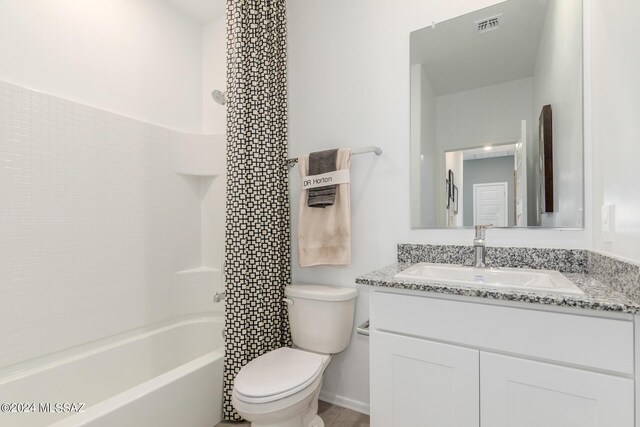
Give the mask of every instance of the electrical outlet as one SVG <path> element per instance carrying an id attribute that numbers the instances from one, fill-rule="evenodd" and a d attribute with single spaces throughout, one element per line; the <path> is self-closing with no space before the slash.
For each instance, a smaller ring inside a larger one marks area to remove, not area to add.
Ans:
<path id="1" fill-rule="evenodd" d="M 615 204 L 611 204 L 607 205 L 602 205 L 602 230 L 603 238 L 604 242 L 612 242 L 615 231 Z"/>

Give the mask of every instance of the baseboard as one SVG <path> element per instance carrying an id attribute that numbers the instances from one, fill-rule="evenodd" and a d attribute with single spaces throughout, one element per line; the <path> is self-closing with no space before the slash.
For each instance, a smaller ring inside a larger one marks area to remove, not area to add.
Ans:
<path id="1" fill-rule="evenodd" d="M 319 398 L 321 400 L 334 405 L 342 407 L 361 413 L 368 415 L 370 414 L 370 408 L 369 404 L 344 397 L 321 391 Z"/>

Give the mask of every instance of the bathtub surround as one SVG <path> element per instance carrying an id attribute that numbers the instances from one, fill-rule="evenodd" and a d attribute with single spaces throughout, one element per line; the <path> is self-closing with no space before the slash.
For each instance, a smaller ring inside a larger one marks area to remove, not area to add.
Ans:
<path id="1" fill-rule="evenodd" d="M 291 283 L 290 232 L 287 153 L 286 12 L 284 0 L 228 0 L 227 5 L 227 200 L 225 254 L 226 292 L 226 330 L 223 417 L 228 420 L 241 420 L 231 402 L 234 378 L 245 364 L 264 353 L 291 344 L 286 307 L 283 301 L 285 286 Z"/>
<path id="2" fill-rule="evenodd" d="M 8 0 L 0 2 L 0 80 L 11 85 L 3 86 L 0 105 L 0 366 L 17 363 L 183 314 L 223 309 L 211 303 L 211 295 L 220 289 L 220 270 L 175 274 L 208 265 L 214 270 L 221 266 L 224 214 L 223 177 L 200 179 L 174 173 L 174 144 L 210 141 L 217 151 L 208 158 L 224 166 L 224 128 L 210 122 L 203 137 L 202 96 L 211 79 L 222 76 L 213 87 L 224 87 L 224 60 L 218 60 L 213 45 L 224 51 L 224 31 L 204 34 L 201 26 L 161 0 L 108 0 L 43 2 L 39 0 Z M 206 183 L 208 207 L 199 198 Z"/>
<path id="3" fill-rule="evenodd" d="M 177 174 L 176 167 L 186 167 L 191 163 L 188 151 L 195 145 L 212 160 L 222 157 L 224 144 L 217 137 L 181 133 L 0 81 L 0 296 L 0 368 L 180 315 L 211 310 L 210 297 L 220 285 L 220 273 L 175 274 L 201 265 L 201 188 L 197 179 Z"/>
<path id="4" fill-rule="evenodd" d="M 13 369 L 59 356 L 106 337 L 185 315 L 223 311 L 223 304 L 213 304 L 211 296 L 220 289 L 224 219 L 224 177 L 211 175 L 212 162 L 219 173 L 224 163 L 224 108 L 207 116 L 202 95 L 207 92 L 209 105 L 214 103 L 205 88 L 225 88 L 225 48 L 224 17 L 203 31 L 201 23 L 189 19 L 162 0 L 108 0 L 43 2 L 39 0 L 9 0 L 0 2 L 0 82 L 0 111 L 0 379 Z M 221 411 L 222 358 L 217 379 L 219 396 L 208 395 L 209 411 Z M 75 380 L 74 372 L 55 382 L 60 393 Z M 112 369 L 98 369 L 110 376 L 90 384 L 113 385 Z M 151 360 L 143 349 L 139 356 Z M 173 395 L 189 396 L 174 389 Z M 219 417 L 207 421 L 214 425 Z"/>

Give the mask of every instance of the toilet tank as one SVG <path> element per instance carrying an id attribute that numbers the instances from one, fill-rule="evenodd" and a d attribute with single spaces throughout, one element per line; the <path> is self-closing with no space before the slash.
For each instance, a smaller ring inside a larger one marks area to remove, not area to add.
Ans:
<path id="1" fill-rule="evenodd" d="M 306 350 L 326 354 L 333 354 L 343 351 L 349 344 L 353 326 L 357 290 L 353 288 L 305 284 L 295 284 L 285 288 L 285 294 L 288 305 L 288 314 L 293 342 L 296 347 Z"/>

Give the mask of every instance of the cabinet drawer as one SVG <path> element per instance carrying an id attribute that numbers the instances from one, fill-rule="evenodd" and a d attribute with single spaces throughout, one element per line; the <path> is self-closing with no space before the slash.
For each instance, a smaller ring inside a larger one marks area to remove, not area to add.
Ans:
<path id="1" fill-rule="evenodd" d="M 387 331 L 492 350 L 627 374 L 633 374 L 633 346 L 634 340 L 633 323 L 629 321 L 490 305 L 376 291 L 372 295 L 371 310 L 371 325 L 375 330 Z"/>

